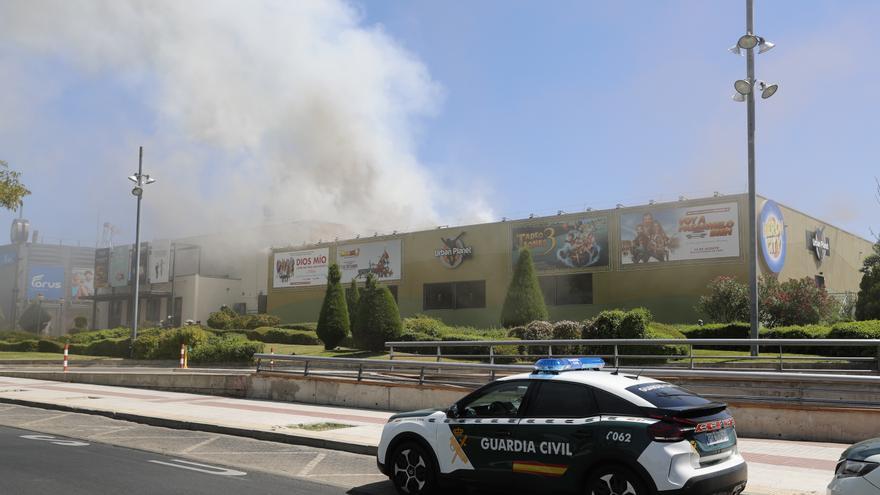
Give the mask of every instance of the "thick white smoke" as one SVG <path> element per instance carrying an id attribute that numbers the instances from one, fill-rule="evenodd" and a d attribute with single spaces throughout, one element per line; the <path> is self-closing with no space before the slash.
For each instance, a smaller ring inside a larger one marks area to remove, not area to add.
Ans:
<path id="1" fill-rule="evenodd" d="M 364 26 L 357 10 L 340 0 L 313 0 L 252 2 L 230 1 L 45 0 L 0 3 L 0 38 L 36 55 L 56 57 L 78 70 L 97 78 L 109 78 L 142 96 L 146 106 L 154 112 L 155 130 L 147 138 L 147 170 L 164 179 L 150 190 L 154 230 L 160 235 L 221 231 L 227 225 L 298 220 L 338 222 L 358 232 L 367 229 L 407 229 L 447 222 L 486 221 L 490 212 L 480 200 L 460 201 L 470 190 L 458 195 L 444 194 L 415 154 L 414 133 L 418 120 L 435 110 L 443 93 L 420 61 L 399 46 L 379 27 Z"/>

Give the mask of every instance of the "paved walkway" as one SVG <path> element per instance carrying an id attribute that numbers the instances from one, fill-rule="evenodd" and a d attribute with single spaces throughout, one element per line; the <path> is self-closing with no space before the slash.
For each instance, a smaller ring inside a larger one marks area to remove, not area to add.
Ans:
<path id="1" fill-rule="evenodd" d="M 391 413 L 369 410 L 319 406 L 295 403 L 270 402 L 138 389 L 0 377 L 0 400 L 10 400 L 33 404 L 162 419 L 171 424 L 206 424 L 229 428 L 287 436 L 292 444 L 300 440 L 327 441 L 329 445 L 350 444 L 364 451 L 377 445 L 382 427 Z M 824 494 L 840 454 L 847 446 L 838 444 L 748 439 L 740 439 L 740 449 L 749 464 L 749 494 L 764 495 Z M 338 423 L 348 427 L 313 432 L 301 426 L 316 425 Z"/>

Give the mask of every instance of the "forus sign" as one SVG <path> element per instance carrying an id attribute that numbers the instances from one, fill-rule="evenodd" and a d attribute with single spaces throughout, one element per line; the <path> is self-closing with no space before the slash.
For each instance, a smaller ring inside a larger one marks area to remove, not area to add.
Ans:
<path id="1" fill-rule="evenodd" d="M 27 282 L 27 299 L 37 299 L 41 294 L 45 300 L 57 300 L 63 298 L 64 276 L 64 268 L 55 266 L 45 266 L 35 265 L 29 267 Z"/>

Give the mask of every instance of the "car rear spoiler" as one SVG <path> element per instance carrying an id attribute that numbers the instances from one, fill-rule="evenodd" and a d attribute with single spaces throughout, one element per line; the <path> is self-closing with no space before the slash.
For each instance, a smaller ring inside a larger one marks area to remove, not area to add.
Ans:
<path id="1" fill-rule="evenodd" d="M 659 419 L 678 420 L 689 420 L 693 418 L 701 418 L 718 414 L 726 410 L 727 406 L 725 403 L 717 402 L 712 402 L 703 405 L 679 408 L 653 409 L 650 411 L 650 415 Z"/>

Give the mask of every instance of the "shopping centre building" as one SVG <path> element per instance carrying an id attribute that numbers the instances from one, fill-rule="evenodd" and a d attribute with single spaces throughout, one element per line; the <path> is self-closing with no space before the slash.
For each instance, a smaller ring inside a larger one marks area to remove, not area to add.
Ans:
<path id="1" fill-rule="evenodd" d="M 316 321 L 324 295 L 328 266 L 335 261 L 340 267 L 344 285 L 356 279 L 361 286 L 366 275 L 372 271 L 395 294 L 402 316 L 424 313 L 454 325 L 498 326 L 502 306 L 520 249 L 530 249 L 551 318 L 582 320 L 604 309 L 645 306 L 662 322 L 694 322 L 700 317 L 693 308 L 711 280 L 722 275 L 748 280 L 748 202 L 744 194 L 594 211 L 456 227 L 285 248 L 273 248 L 269 257 L 267 310 L 288 322 Z M 759 270 L 764 276 L 777 275 L 780 280 L 809 277 L 840 298 L 858 291 L 861 261 L 871 252 L 871 242 L 800 212 L 762 198 L 758 200 Z"/>

